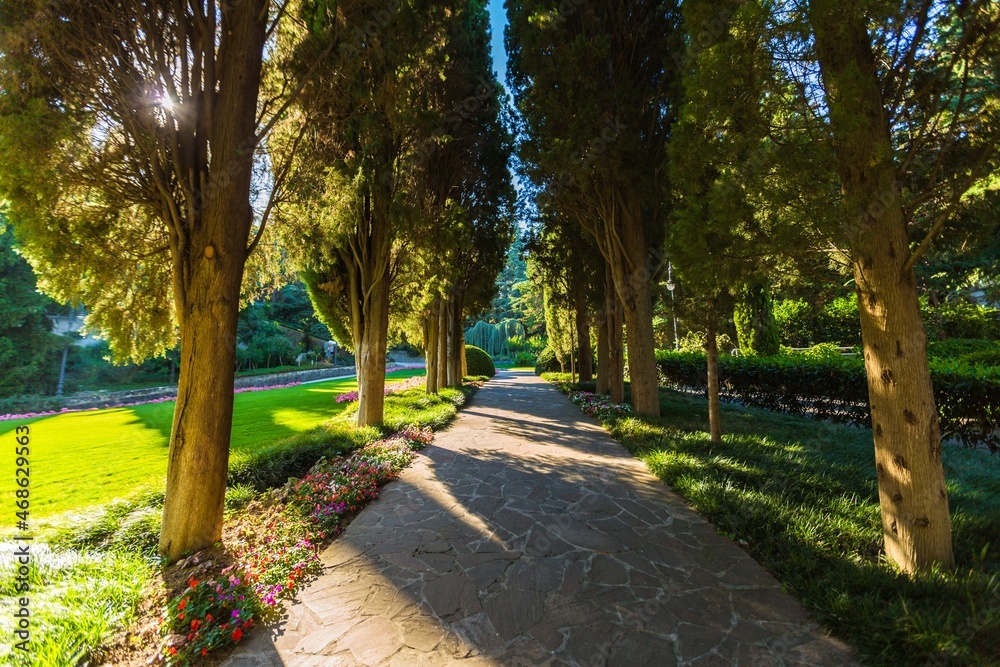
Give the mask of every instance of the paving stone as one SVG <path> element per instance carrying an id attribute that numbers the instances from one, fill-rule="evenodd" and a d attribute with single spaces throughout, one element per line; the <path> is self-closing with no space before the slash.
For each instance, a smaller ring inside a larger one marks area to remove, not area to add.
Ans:
<path id="1" fill-rule="evenodd" d="M 542 615 L 544 607 L 544 594 L 536 590 L 527 590 L 519 588 L 511 588 L 498 592 L 483 602 L 483 609 L 500 636 L 506 640 L 514 639 L 536 624 Z"/>
<path id="2" fill-rule="evenodd" d="M 555 389 L 530 373 L 504 371 L 483 387 L 453 422 L 320 556 L 325 572 L 304 588 L 281 621 L 257 631 L 224 662 L 225 667 L 418 666 L 507 667 L 730 665 L 855 666 L 853 653 L 812 624 L 803 606 L 782 591 L 774 578 L 691 509 Z"/>
<path id="3" fill-rule="evenodd" d="M 372 666 L 377 665 L 388 658 L 399 650 L 402 639 L 402 634 L 400 628 L 397 624 L 380 617 L 372 617 L 365 620 L 348 631 L 340 640 L 339 644 L 350 651 L 356 660 L 362 664 Z"/>
<path id="4" fill-rule="evenodd" d="M 645 666 L 670 667 L 677 665 L 676 650 L 675 644 L 671 641 L 645 632 L 639 632 L 623 635 L 614 642 L 607 657 L 607 667 L 632 667 Z"/>

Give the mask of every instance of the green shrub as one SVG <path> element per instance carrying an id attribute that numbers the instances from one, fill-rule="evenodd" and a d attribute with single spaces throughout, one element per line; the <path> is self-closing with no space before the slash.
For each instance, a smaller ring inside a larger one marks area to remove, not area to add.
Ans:
<path id="1" fill-rule="evenodd" d="M 933 340 L 950 338 L 967 339 L 997 339 L 1000 335 L 1000 326 L 998 322 L 999 310 L 965 302 L 943 303 L 933 307 L 923 300 L 921 306 L 924 323 L 929 339 Z"/>
<path id="2" fill-rule="evenodd" d="M 805 354 L 769 357 L 719 357 L 720 392 L 725 398 L 750 406 L 865 426 L 870 424 L 867 381 L 862 358 L 845 356 L 811 358 Z M 931 374 L 943 437 L 955 437 L 968 446 L 987 445 L 992 451 L 1000 450 L 1000 369 L 978 367 L 960 362 L 931 361 Z M 707 385 L 705 354 L 696 352 L 657 351 L 661 384 L 701 389 Z"/>
<path id="3" fill-rule="evenodd" d="M 813 343 L 814 333 L 814 316 L 813 309 L 805 300 L 799 299 L 794 300 L 790 299 L 774 303 L 773 308 L 774 317 L 778 328 L 780 341 L 791 347 L 807 347 Z"/>
<path id="4" fill-rule="evenodd" d="M 932 340 L 928 342 L 928 356 L 932 358 L 945 359 L 958 359 L 974 353 L 995 350 L 1000 350 L 1000 341 L 996 341 L 980 339 L 947 339 L 938 341 Z"/>
<path id="5" fill-rule="evenodd" d="M 544 373 L 551 372 L 562 372 L 562 367 L 554 351 L 550 348 L 546 346 L 538 355 L 535 361 L 535 374 L 540 376 Z"/>
<path id="6" fill-rule="evenodd" d="M 516 367 L 530 366 L 533 365 L 536 359 L 535 355 L 528 351 L 523 351 L 516 354 L 512 360 L 512 365 Z"/>
<path id="7" fill-rule="evenodd" d="M 496 373 L 496 370 L 493 361 L 485 351 L 478 347 L 467 344 L 465 348 L 467 375 L 494 377 Z"/>

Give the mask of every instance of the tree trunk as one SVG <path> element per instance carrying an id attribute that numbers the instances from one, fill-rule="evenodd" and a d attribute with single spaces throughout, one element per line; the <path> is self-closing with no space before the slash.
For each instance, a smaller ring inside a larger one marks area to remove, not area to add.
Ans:
<path id="1" fill-rule="evenodd" d="M 437 385 L 439 389 L 448 386 L 447 369 L 448 347 L 448 315 L 449 305 L 447 301 L 442 298 L 439 302 L 438 315 L 438 348 L 437 353 L 438 357 L 437 362 Z"/>
<path id="2" fill-rule="evenodd" d="M 636 194 L 627 192 L 621 196 L 621 231 L 619 238 L 624 252 L 611 263 L 615 285 L 624 315 L 628 348 L 628 359 L 631 402 L 634 412 L 646 416 L 659 416 L 658 376 L 655 358 L 655 347 L 653 330 L 652 293 L 650 285 L 650 270 L 648 266 L 649 249 L 646 243 L 646 236 Z"/>
<path id="3" fill-rule="evenodd" d="M 593 381 L 593 355 L 591 347 L 586 292 L 586 284 L 581 280 L 577 280 L 574 286 L 575 323 L 578 352 L 578 365 L 579 379 L 581 383 Z"/>
<path id="4" fill-rule="evenodd" d="M 438 310 L 440 306 L 439 299 L 435 299 L 430 305 L 429 312 L 424 324 L 425 338 L 424 344 L 425 350 L 425 383 L 426 393 L 438 394 L 437 373 L 438 323 L 439 317 Z"/>
<path id="5" fill-rule="evenodd" d="M 721 444 L 721 421 L 719 391 L 718 353 L 716 329 L 716 300 L 714 296 L 710 301 L 708 311 L 706 345 L 707 369 L 707 387 L 709 414 L 710 440 L 714 444 Z"/>
<path id="6" fill-rule="evenodd" d="M 249 198 L 253 161 L 257 106 L 267 15 L 261 0 L 254 0 L 236 5 L 224 12 L 218 60 L 218 88 L 211 125 L 211 152 L 208 185 L 202 193 L 200 218 L 192 219 L 186 248 L 172 247 L 175 259 L 173 281 L 181 344 L 180 374 L 169 448 L 166 487 L 159 546 L 171 562 L 187 552 L 196 552 L 221 540 L 232 421 L 236 336 L 241 287 L 253 214 Z"/>
<path id="7" fill-rule="evenodd" d="M 624 361 L 622 331 L 623 324 L 621 310 L 610 269 L 606 269 L 605 301 L 608 354 L 607 375 L 608 387 L 611 400 L 616 403 L 624 403 Z"/>
<path id="8" fill-rule="evenodd" d="M 597 330 L 597 365 L 596 388 L 597 393 L 602 394 L 608 394 L 610 391 L 609 374 L 609 347 L 608 343 L 609 333 L 609 329 L 606 316 L 598 321 Z"/>
<path id="9" fill-rule="evenodd" d="M 382 423 L 384 416 L 384 404 L 386 353 L 388 332 L 389 306 L 389 283 L 388 276 L 383 274 L 372 287 L 364 314 L 362 329 L 362 337 L 357 347 L 356 361 L 359 387 L 358 426 L 377 426 Z"/>
<path id="10" fill-rule="evenodd" d="M 464 331 L 460 341 L 460 350 L 459 354 L 460 356 L 461 370 L 460 377 L 463 378 L 468 375 L 467 360 L 465 352 L 465 348 L 466 344 L 464 338 Z"/>
<path id="11" fill-rule="evenodd" d="M 926 353 L 926 342 L 913 270 L 905 267 L 909 257 L 909 242 L 880 80 L 863 7 L 834 0 L 812 0 L 809 17 L 814 32 L 847 211 L 853 215 L 847 231 L 857 289 L 874 439 L 879 495 L 887 556 L 908 574 L 927 570 L 933 565 L 953 567 L 950 515 L 941 456 L 941 437 Z"/>
<path id="12" fill-rule="evenodd" d="M 570 362 L 571 384 L 575 384 L 577 380 L 576 370 L 577 366 L 576 364 L 577 346 L 575 325 L 570 327 Z"/>
<path id="13" fill-rule="evenodd" d="M 461 384 L 462 377 L 461 372 L 461 342 L 464 336 L 462 312 L 463 308 L 464 296 L 461 291 L 457 291 L 450 302 L 449 315 L 449 329 L 448 368 L 448 383 L 452 386 L 457 386 Z"/>

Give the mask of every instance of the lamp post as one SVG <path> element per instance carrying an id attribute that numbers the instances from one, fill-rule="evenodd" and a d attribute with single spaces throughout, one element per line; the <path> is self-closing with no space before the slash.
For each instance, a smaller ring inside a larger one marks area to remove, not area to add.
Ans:
<path id="1" fill-rule="evenodd" d="M 668 262 L 668 279 L 666 285 L 671 294 L 672 313 L 674 334 L 674 346 L 675 350 L 679 350 L 678 328 L 676 313 L 675 298 L 674 293 L 676 286 L 672 279 L 672 262 Z"/>

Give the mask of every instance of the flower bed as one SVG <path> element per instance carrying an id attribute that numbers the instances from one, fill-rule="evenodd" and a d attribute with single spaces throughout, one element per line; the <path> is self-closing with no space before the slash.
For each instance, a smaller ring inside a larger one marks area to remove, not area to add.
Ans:
<path id="1" fill-rule="evenodd" d="M 169 600 L 166 615 L 161 625 L 163 655 L 170 664 L 184 664 L 215 651 L 233 646 L 242 640 L 258 620 L 278 617 L 283 600 L 293 596 L 308 576 L 319 571 L 318 553 L 325 543 L 340 533 L 352 516 L 377 497 L 381 487 L 394 479 L 412 460 L 415 452 L 433 441 L 431 429 L 407 428 L 389 437 L 372 442 L 348 456 L 319 460 L 301 480 L 292 479 L 282 488 L 273 490 L 263 497 L 259 507 L 250 507 L 243 515 L 238 541 L 231 546 L 227 555 L 233 564 L 212 575 L 189 577 L 185 588 Z M 209 562 L 201 565 L 202 569 L 212 570 Z"/>
<path id="2" fill-rule="evenodd" d="M 384 395 L 403 391 L 423 386 L 425 381 L 423 376 L 416 376 L 405 380 L 385 385 L 384 390 Z M 359 400 L 359 392 L 356 390 L 340 394 L 335 399 L 337 403 L 346 403 Z"/>
<path id="3" fill-rule="evenodd" d="M 569 394 L 572 402 L 580 407 L 583 412 L 603 422 L 632 414 L 631 407 L 627 404 L 612 402 L 608 396 L 586 391 L 576 391 Z"/>

